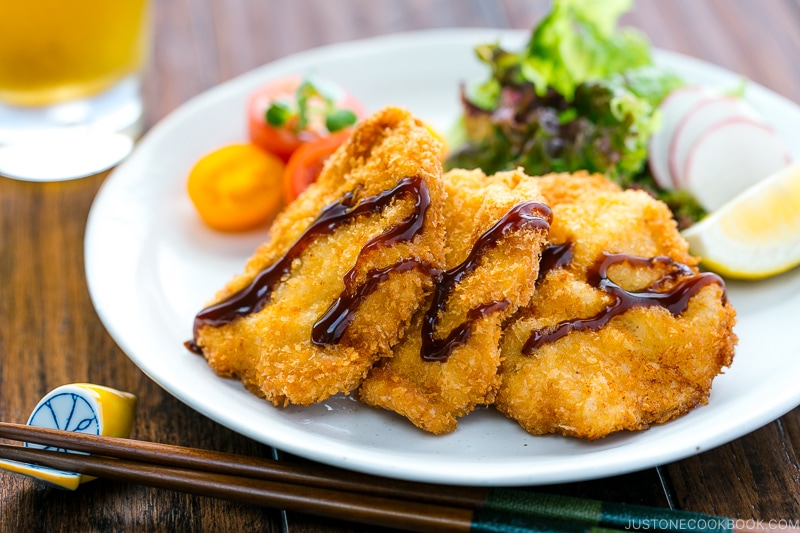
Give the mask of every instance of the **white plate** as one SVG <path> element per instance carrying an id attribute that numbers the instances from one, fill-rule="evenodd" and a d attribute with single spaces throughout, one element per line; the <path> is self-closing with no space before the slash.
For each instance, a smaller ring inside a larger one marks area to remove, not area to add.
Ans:
<path id="1" fill-rule="evenodd" d="M 108 178 L 97 197 L 89 217 L 85 248 L 87 277 L 92 299 L 103 323 L 128 356 L 154 381 L 189 406 L 239 433 L 297 455 L 346 468 L 404 479 L 476 485 L 526 485 L 582 480 L 624 473 L 684 458 L 734 439 L 771 421 L 800 404 L 800 336 L 795 334 L 800 314 L 800 270 L 757 284 L 730 283 L 728 296 L 738 310 L 740 342 L 733 367 L 715 380 L 709 404 L 675 421 L 643 432 L 619 434 L 593 443 L 554 436 L 537 437 L 526 434 L 519 426 L 491 409 L 481 409 L 464 418 L 455 434 L 437 437 L 425 434 L 399 417 L 340 396 L 310 408 L 277 408 L 245 391 L 238 381 L 216 377 L 201 357 L 191 354 L 181 344 L 190 338 L 193 318 L 213 293 L 242 268 L 246 259 L 263 239 L 263 232 L 232 235 L 215 233 L 201 224 L 184 192 L 187 172 L 200 155 L 223 144 L 246 139 L 245 95 L 266 80 L 291 73 L 314 72 L 342 83 L 374 111 L 387 104 L 403 105 L 442 128 L 448 127 L 459 113 L 458 86 L 464 80 L 483 80 L 487 72 L 473 57 L 473 45 L 499 38 L 511 46 L 520 46 L 528 33 L 493 30 L 448 30 L 396 35 L 316 49 L 280 60 L 217 87 L 181 106 L 147 134 L 131 157 Z M 752 83 L 747 96 L 777 128 L 797 156 L 800 145 L 800 110 L 794 104 Z M 675 69 L 688 80 L 735 88 L 741 79 L 737 75 L 687 57 L 658 52 L 658 61 Z"/>

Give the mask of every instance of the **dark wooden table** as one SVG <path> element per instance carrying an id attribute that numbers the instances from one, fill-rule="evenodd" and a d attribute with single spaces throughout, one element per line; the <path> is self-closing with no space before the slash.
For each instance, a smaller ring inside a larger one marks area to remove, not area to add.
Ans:
<path id="1" fill-rule="evenodd" d="M 255 455 L 269 455 L 269 448 L 236 434 L 199 415 L 164 392 L 133 365 L 105 331 L 92 306 L 84 277 L 83 240 L 87 213 L 99 186 L 106 174 L 70 183 L 34 184 L 0 178 L 0 420 L 23 422 L 42 394 L 63 383 L 85 381 L 101 383 L 137 394 L 141 400 L 133 436 L 142 439 Z M 549 7 L 544 0 L 225 0 L 155 0 L 155 51 L 146 89 L 148 127 L 189 98 L 218 83 L 287 54 L 330 43 L 414 29 L 456 26 L 476 26 L 530 28 Z M 553 492 L 690 510 L 741 518 L 800 520 L 800 408 L 796 410 L 736 441 L 685 460 L 625 476 L 546 488 Z M 101 480 L 88 484 L 75 493 L 55 490 L 17 476 L 0 473 L 0 531 L 283 531 L 282 514 L 268 509 Z M 656 46 L 696 56 L 745 75 L 796 102 L 800 102 L 800 0 L 641 0 L 623 22 L 644 29 Z M 287 521 L 291 533 L 325 531 L 366 531 L 374 529 L 291 514 Z"/>

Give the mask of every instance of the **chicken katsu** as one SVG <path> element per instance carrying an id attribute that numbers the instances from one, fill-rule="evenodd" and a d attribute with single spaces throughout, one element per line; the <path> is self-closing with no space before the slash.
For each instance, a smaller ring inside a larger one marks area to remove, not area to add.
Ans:
<path id="1" fill-rule="evenodd" d="M 624 190 L 603 176 L 581 173 L 528 177 L 520 169 L 487 176 L 480 170 L 454 170 L 442 175 L 440 144 L 422 123 L 405 110 L 389 107 L 364 120 L 326 163 L 319 178 L 274 220 L 268 238 L 237 275 L 195 316 L 193 341 L 186 345 L 204 356 L 217 375 L 238 378 L 249 390 L 278 406 L 313 404 L 336 394 L 356 391 L 362 403 L 396 412 L 424 430 L 438 435 L 455 431 L 459 419 L 481 405 L 491 404 L 533 434 L 555 433 L 594 440 L 622 430 L 637 430 L 674 419 L 708 400 L 713 379 L 733 360 L 735 315 L 719 276 L 700 272 L 667 206 L 642 191 Z"/>
<path id="2" fill-rule="evenodd" d="M 530 303 L 507 325 L 502 342 L 502 383 L 494 405 L 533 434 L 555 433 L 595 440 L 621 430 L 638 430 L 673 419 L 707 401 L 713 378 L 732 362 L 736 337 L 733 331 L 735 312 L 726 299 L 723 281 L 712 273 L 699 273 L 667 206 L 641 191 L 623 190 L 601 179 L 578 175 L 551 175 L 540 179 L 541 190 L 553 211 L 549 245 L 544 252 L 535 294 Z"/>
<path id="3" fill-rule="evenodd" d="M 500 364 L 499 344 L 502 323 L 532 297 L 541 251 L 546 242 L 551 210 L 544 205 L 535 180 L 518 171 L 500 173 L 487 178 L 481 171 L 453 170 L 444 176 L 447 197 L 445 222 L 447 251 L 444 271 L 437 276 L 434 292 L 416 314 L 408 331 L 389 357 L 381 359 L 358 390 L 358 397 L 364 403 L 398 412 L 422 429 L 436 434 L 449 433 L 457 428 L 457 419 L 473 410 L 476 405 L 491 403 L 500 382 L 498 371 Z"/>
<path id="4" fill-rule="evenodd" d="M 419 120 L 403 109 L 389 107 L 360 122 L 344 145 L 327 161 L 318 180 L 278 216 L 271 227 L 268 239 L 247 262 L 243 273 L 233 278 L 195 318 L 193 344 L 219 376 L 237 376 L 249 390 L 278 405 L 308 405 L 357 387 L 381 353 L 386 355 L 402 335 L 415 310 L 432 288 L 431 270 L 442 268 L 444 257 L 444 187 L 441 179 L 440 144 Z"/>

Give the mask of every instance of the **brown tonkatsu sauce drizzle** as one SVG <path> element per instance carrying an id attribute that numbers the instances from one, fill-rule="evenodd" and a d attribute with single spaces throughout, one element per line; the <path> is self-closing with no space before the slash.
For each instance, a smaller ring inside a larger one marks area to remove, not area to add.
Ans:
<path id="1" fill-rule="evenodd" d="M 359 216 L 376 213 L 390 205 L 397 197 L 411 194 L 415 203 L 414 212 L 406 218 L 372 239 L 364 246 L 361 253 L 379 246 L 391 245 L 397 242 L 411 239 L 418 234 L 424 223 L 425 215 L 430 203 L 430 198 L 426 183 L 419 177 L 408 177 L 399 181 L 394 188 L 383 191 L 376 195 L 362 199 L 355 203 L 355 195 L 350 191 L 336 202 L 325 207 L 317 218 L 294 243 L 285 254 L 274 263 L 260 271 L 249 285 L 227 299 L 204 309 L 197 314 L 194 321 L 194 334 L 196 339 L 199 328 L 205 325 L 217 327 L 230 323 L 236 318 L 260 311 L 267 303 L 273 290 L 290 271 L 293 261 L 303 253 L 314 240 L 321 236 L 332 234 L 337 228 Z M 200 350 L 191 342 L 186 345 L 192 351 Z"/>
<path id="2" fill-rule="evenodd" d="M 403 259 L 392 265 L 382 268 L 374 269 L 366 273 L 366 279 L 363 284 L 357 285 L 358 264 L 366 252 L 380 247 L 389 246 L 412 239 L 422 230 L 425 214 L 430 203 L 429 192 L 423 182 L 419 182 L 423 185 L 415 190 L 415 211 L 405 219 L 368 241 L 361 250 L 355 264 L 343 277 L 344 289 L 338 298 L 312 327 L 311 342 L 317 346 L 321 346 L 339 343 L 361 303 L 385 281 L 391 273 L 403 273 L 418 267 L 429 271 L 433 268 L 416 258 Z"/>
<path id="3" fill-rule="evenodd" d="M 696 274 L 686 265 L 673 261 L 670 257 L 661 256 L 646 258 L 622 254 L 604 253 L 602 258 L 587 273 L 587 282 L 592 286 L 604 291 L 613 297 L 614 301 L 593 317 L 563 321 L 553 326 L 533 331 L 523 347 L 522 354 L 529 354 L 545 344 L 556 341 L 573 331 L 591 330 L 596 331 L 603 327 L 613 318 L 635 308 L 660 306 L 666 309 L 674 316 L 678 316 L 686 310 L 689 300 L 705 286 L 716 283 L 723 287 L 723 300 L 725 286 L 723 280 L 715 274 L 711 273 Z M 642 291 L 636 292 L 627 291 L 609 279 L 607 275 L 608 268 L 619 263 L 626 263 L 636 266 L 653 266 L 660 264 L 672 267 L 670 272 Z M 676 281 L 673 287 L 663 292 L 658 290 L 668 281 Z"/>
<path id="4" fill-rule="evenodd" d="M 444 339 L 436 339 L 434 335 L 440 312 L 445 308 L 446 301 L 459 282 L 477 267 L 482 256 L 491 248 L 495 247 L 502 238 L 510 233 L 526 229 L 547 230 L 552 219 L 552 211 L 545 205 L 537 202 L 529 201 L 515 205 L 509 211 L 478 239 L 467 258 L 458 266 L 441 272 L 437 277 L 432 302 L 423 319 L 421 356 L 424 361 L 446 361 L 455 348 L 466 343 L 470 336 L 472 323 L 494 312 L 504 310 L 509 304 L 508 300 L 494 301 L 482 304 L 468 312 L 466 321 L 457 326 Z"/>
<path id="5" fill-rule="evenodd" d="M 349 271 L 345 279 L 345 289 L 337 299 L 319 320 L 313 325 L 311 339 L 313 344 L 320 346 L 339 343 L 353 319 L 356 311 L 364 300 L 378 288 L 388 277 L 392 273 L 403 273 L 417 268 L 421 269 L 430 277 L 438 271 L 415 257 L 401 260 L 394 264 L 383 268 L 373 269 L 367 273 L 365 282 L 359 285 L 355 285 L 355 267 Z"/>
<path id="6" fill-rule="evenodd" d="M 573 257 L 573 242 L 567 241 L 561 244 L 551 244 L 545 247 L 542 252 L 537 279 L 537 284 L 541 282 L 551 270 L 563 267 L 571 262 Z"/>

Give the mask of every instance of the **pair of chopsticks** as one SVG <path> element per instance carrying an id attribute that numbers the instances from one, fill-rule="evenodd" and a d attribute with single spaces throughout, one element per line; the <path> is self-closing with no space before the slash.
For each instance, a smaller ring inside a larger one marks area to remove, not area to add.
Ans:
<path id="1" fill-rule="evenodd" d="M 677 531 L 684 533 L 739 533 L 765 529 L 757 527 L 736 527 L 743 521 L 708 515 L 634 505 L 609 503 L 510 489 L 447 486 L 388 479 L 315 465 L 309 466 L 246 456 L 126 439 L 83 434 L 0 422 L 0 438 L 27 442 L 93 454 L 85 455 L 0 444 L 0 458 L 127 482 L 372 525 L 422 532 L 597 532 L 609 529 Z"/>

